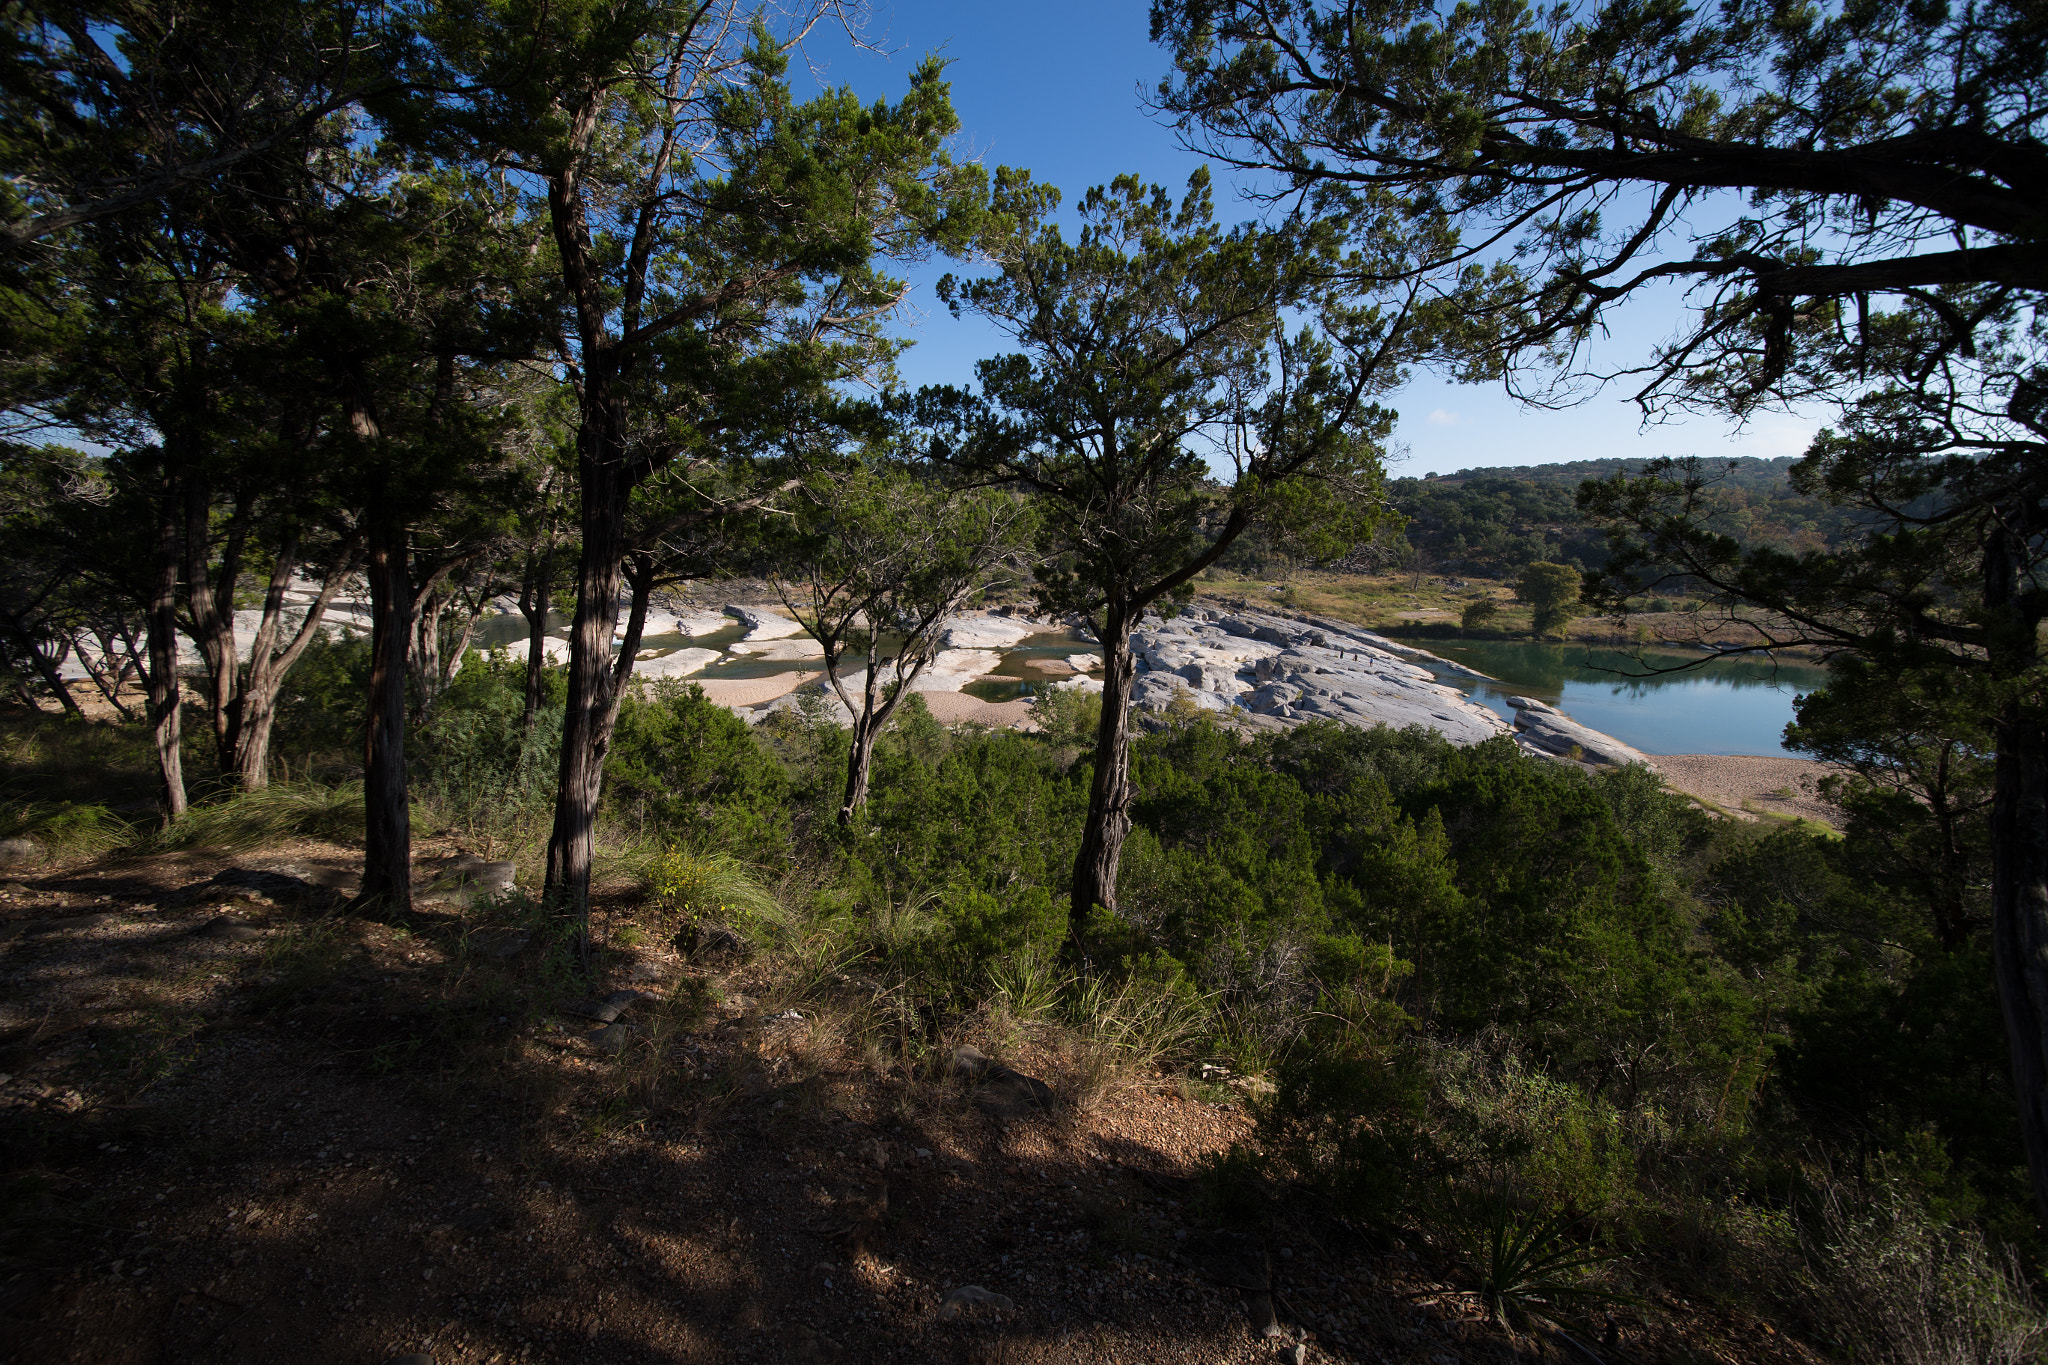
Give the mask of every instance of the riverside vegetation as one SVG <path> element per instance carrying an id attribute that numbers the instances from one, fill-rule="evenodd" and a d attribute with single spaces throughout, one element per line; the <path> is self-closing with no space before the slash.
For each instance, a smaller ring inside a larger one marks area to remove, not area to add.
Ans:
<path id="1" fill-rule="evenodd" d="M 1096 698 L 1049 693 L 1033 733 L 945 729 L 910 699 L 877 745 L 872 797 L 853 826 L 836 822 L 847 733 L 798 708 L 752 730 L 690 686 L 662 682 L 627 697 L 610 754 L 597 925 L 614 956 L 679 930 L 685 944 L 728 929 L 804 1016 L 852 1045 L 876 1078 L 927 1074 L 960 1020 L 1000 1021 L 999 1038 L 1062 1039 L 1061 1106 L 1084 1110 L 1121 1076 L 1175 1074 L 1191 1093 L 1237 1102 L 1205 1077 L 1237 1076 L 1256 1124 L 1206 1168 L 1188 1215 L 1202 1229 L 1252 1231 L 1309 1220 L 1326 1237 L 1407 1238 L 1492 1317 L 1499 1350 L 1639 1352 L 1679 1296 L 1772 1323 L 1784 1337 L 1846 1360 L 2022 1360 L 2039 1348 L 2043 1323 L 2027 1288 L 2042 1266 L 1981 934 L 1943 946 L 1941 886 L 1909 868 L 1911 809 L 1847 797 L 1841 838 L 1708 819 L 1638 768 L 1589 773 L 1492 743 L 1459 750 L 1432 734 L 1316 725 L 1247 739 L 1199 714 L 1171 716 L 1133 749 L 1138 798 L 1117 901 L 1067 947 L 1064 892 L 1087 804 Z M 10 720 L 5 835 L 35 839 L 67 870 L 316 835 L 360 841 L 361 789 L 347 778 L 369 650 L 347 640 L 315 646 L 280 709 L 278 754 L 296 776 L 145 830 L 118 816 L 124 776 L 147 791 L 155 755 L 141 726 Z M 522 665 L 474 657 L 410 739 L 417 824 L 535 874 L 545 851 L 562 678 L 528 729 Z M 581 1099 L 584 1122 L 613 1132 L 684 1111 L 713 1131 L 737 1116 L 681 1082 L 707 985 L 686 975 L 649 1035 L 602 1066 L 618 1079 Z M 441 1031 L 423 1052 L 378 1043 L 392 1085 L 420 1086 L 479 1049 L 494 1017 L 530 1025 L 583 980 L 565 938 L 527 992 L 468 969 L 441 993 Z M 57 1257 L 65 1211 L 40 1195 L 82 1115 L 27 1117 L 9 1110 L 7 1257 L 17 1269 Z M 319 999 L 341 970 L 336 921 L 305 909 L 264 990 L 277 1002 Z M 172 1028 L 179 1046 L 101 1045 L 154 1078 L 203 1065 L 205 1046 Z M 37 1045 L 15 1040 L 17 1071 L 36 1067 Z M 524 922 L 543 937 L 566 931 L 536 910 Z"/>

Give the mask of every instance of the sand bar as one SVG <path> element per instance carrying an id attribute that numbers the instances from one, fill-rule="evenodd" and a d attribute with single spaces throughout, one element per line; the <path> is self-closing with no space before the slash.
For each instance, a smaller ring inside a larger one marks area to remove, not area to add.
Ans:
<path id="1" fill-rule="evenodd" d="M 1651 762 L 1672 788 L 1737 815 L 1757 816 L 1758 812 L 1785 817 L 1795 816 L 1831 824 L 1840 817 L 1818 798 L 1817 781 L 1834 770 L 1832 765 L 1792 756 L 1690 755 L 1652 755 Z"/>
<path id="2" fill-rule="evenodd" d="M 765 677 L 738 679 L 694 679 L 711 702 L 728 707 L 752 707 L 774 700 L 792 691 L 807 682 L 823 675 L 818 671 L 797 671 Z"/>

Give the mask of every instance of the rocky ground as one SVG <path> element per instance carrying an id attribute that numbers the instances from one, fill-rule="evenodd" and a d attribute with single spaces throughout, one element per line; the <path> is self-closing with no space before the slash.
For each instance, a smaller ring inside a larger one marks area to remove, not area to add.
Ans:
<path id="1" fill-rule="evenodd" d="M 346 917 L 337 896 L 360 854 L 304 841 L 234 858 L 194 854 L 8 871 L 0 898 L 0 1358 L 9 1361 L 596 1361 L 1461 1361 L 1585 1358 L 1560 1337 L 1508 1335 L 1483 1318 L 1455 1257 L 1423 1238 L 1371 1234 L 1299 1207 L 1251 1232 L 1222 1231 L 1196 1177 L 1203 1161 L 1250 1132 L 1241 1091 L 1185 1076 L 1126 1071 L 1060 1032 L 985 1015 L 956 1016 L 829 970 L 744 960 L 717 936 L 682 935 L 693 956 L 619 894 L 602 897 L 595 913 L 610 937 L 592 980 L 518 906 L 451 893 L 397 924 Z M 1589 1320 L 1602 1360 L 1789 1361 L 1815 1358 L 1757 1321 L 1663 1296 Z"/>

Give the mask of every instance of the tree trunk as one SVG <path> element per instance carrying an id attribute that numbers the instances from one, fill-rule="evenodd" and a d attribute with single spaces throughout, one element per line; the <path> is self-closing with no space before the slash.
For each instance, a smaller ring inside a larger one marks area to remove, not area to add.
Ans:
<path id="1" fill-rule="evenodd" d="M 61 666 L 65 658 L 71 651 L 71 642 L 60 636 L 51 638 L 56 650 L 55 655 L 46 653 L 43 641 L 30 634 L 23 632 L 26 651 L 40 676 L 60 702 L 66 713 L 83 718 L 83 710 L 61 675 Z"/>
<path id="2" fill-rule="evenodd" d="M 929 653 L 920 649 L 906 673 L 901 667 L 902 653 L 892 660 L 897 675 L 895 691 L 885 699 L 879 697 L 879 632 L 871 632 L 862 704 L 855 716 L 842 804 L 837 819 L 841 826 L 850 826 L 869 795 L 873 748 L 877 738 L 930 660 Z M 852 703 L 837 675 L 837 650 L 827 652 L 828 682 L 852 711 Z"/>
<path id="3" fill-rule="evenodd" d="M 446 603 L 446 594 L 438 588 L 424 596 L 415 613 L 413 653 L 409 663 L 418 704 L 413 723 L 421 726 L 429 717 L 437 697 L 441 666 L 440 631 L 441 616 Z"/>
<path id="4" fill-rule="evenodd" d="M 237 696 L 235 771 L 240 786 L 249 791 L 267 786 L 270 747 L 277 700 L 283 681 L 318 633 L 326 611 L 359 562 L 353 542 L 338 566 L 328 575 L 315 602 L 308 607 L 291 640 L 281 652 L 275 648 L 284 608 L 283 595 L 297 568 L 297 540 L 294 535 L 280 547 L 265 603 L 264 616 L 253 641 L 246 679 Z"/>
<path id="5" fill-rule="evenodd" d="M 592 430 L 602 419 L 594 414 L 585 421 L 586 448 L 581 460 L 581 549 L 577 572 L 577 602 L 571 629 L 566 702 L 555 816 L 548 850 L 545 887 L 564 896 L 567 911 L 578 920 L 583 951 L 588 949 L 588 891 L 595 844 L 595 825 L 614 702 L 614 671 L 610 649 L 617 624 L 624 535 L 624 507 L 631 491 L 607 430 Z"/>
<path id="6" fill-rule="evenodd" d="M 182 816 L 188 805 L 182 772 L 181 695 L 177 669 L 178 650 L 176 608 L 181 543 L 173 477 L 167 469 L 162 474 L 159 488 L 156 569 L 146 622 L 146 638 L 148 657 L 148 711 L 163 789 L 163 811 L 166 822 Z"/>
<path id="7" fill-rule="evenodd" d="M 437 672 L 437 697 L 451 687 L 454 678 L 460 671 L 483 612 L 484 599 L 480 598 L 463 603 L 463 622 L 452 643 L 452 648 L 444 651 Z"/>
<path id="8" fill-rule="evenodd" d="M 73 646 L 81 665 L 102 695 L 124 720 L 133 721 L 135 717 L 130 709 L 119 697 L 119 690 L 127 668 L 121 663 L 111 633 L 94 623 L 91 628 L 98 651 L 98 661 L 94 662 L 83 647 Z"/>
<path id="9" fill-rule="evenodd" d="M 404 749 L 408 642 L 411 634 L 412 595 L 407 564 L 407 533 L 401 519 L 378 517 L 370 528 L 368 574 L 372 603 L 372 655 L 365 754 L 365 864 L 357 907 L 373 907 L 387 917 L 410 912 L 410 838 L 408 796 Z"/>
<path id="10" fill-rule="evenodd" d="M 1099 634 L 1105 657 L 1105 676 L 1088 812 L 1073 872 L 1070 908 L 1070 941 L 1077 944 L 1096 905 L 1115 910 L 1115 892 L 1121 851 L 1130 829 L 1133 789 L 1130 775 L 1129 710 L 1136 666 L 1129 642 L 1136 614 L 1113 602 L 1106 610 Z"/>
<path id="11" fill-rule="evenodd" d="M 236 771 L 236 706 L 240 671 L 233 609 L 250 512 L 248 497 L 238 496 L 231 518 L 217 578 L 211 563 L 211 490 L 203 483 L 193 479 L 185 489 L 187 593 L 196 642 L 200 647 L 209 672 L 209 719 L 215 743 L 218 767 L 223 775 Z"/>
<path id="12" fill-rule="evenodd" d="M 542 701 L 544 672 L 546 664 L 545 629 L 551 593 L 556 549 L 551 532 L 547 550 L 536 559 L 531 556 L 522 579 L 519 608 L 529 628 L 522 730 L 529 731 L 533 728 Z"/>
<path id="13" fill-rule="evenodd" d="M 2023 714 L 2020 703 L 2011 702 L 1998 728 L 1995 789 L 1991 821 L 1993 880 L 1992 942 L 1997 986 L 2011 1054 L 2014 1087 L 2020 1109 L 2021 1133 L 2039 1211 L 2048 1216 L 2048 728 Z"/>

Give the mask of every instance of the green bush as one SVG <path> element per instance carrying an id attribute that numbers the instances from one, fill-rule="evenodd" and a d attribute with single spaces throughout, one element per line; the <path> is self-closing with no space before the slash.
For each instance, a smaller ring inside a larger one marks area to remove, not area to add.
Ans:
<path id="1" fill-rule="evenodd" d="M 606 765 L 608 799 L 614 814 L 670 841 L 717 849 L 748 861 L 778 861 L 788 857 L 790 781 L 785 768 L 732 712 L 708 700 L 699 685 L 665 678 L 625 696 Z"/>

